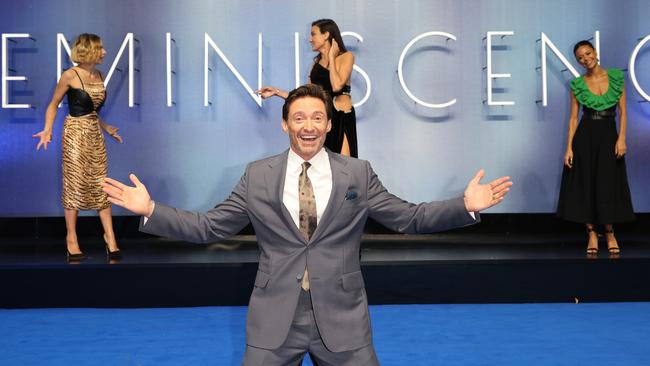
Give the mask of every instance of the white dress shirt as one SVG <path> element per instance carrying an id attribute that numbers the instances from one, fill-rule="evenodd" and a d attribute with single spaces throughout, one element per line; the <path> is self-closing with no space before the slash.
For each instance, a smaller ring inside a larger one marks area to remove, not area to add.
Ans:
<path id="1" fill-rule="evenodd" d="M 307 174 L 311 182 L 316 200 L 317 222 L 319 222 L 326 207 L 330 197 L 332 189 L 332 173 L 328 154 L 323 147 L 313 158 L 308 161 L 312 166 L 307 170 Z M 293 150 L 289 149 L 283 194 L 283 203 L 289 212 L 296 226 L 299 228 L 299 178 L 304 160 L 296 154 Z"/>

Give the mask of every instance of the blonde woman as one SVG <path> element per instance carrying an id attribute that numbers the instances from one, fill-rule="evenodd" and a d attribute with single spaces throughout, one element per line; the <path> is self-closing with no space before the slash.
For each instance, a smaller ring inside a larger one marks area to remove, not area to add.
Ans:
<path id="1" fill-rule="evenodd" d="M 98 115 L 106 96 L 102 75 L 96 66 L 102 63 L 106 53 L 100 37 L 96 35 L 83 33 L 73 42 L 71 58 L 78 65 L 67 70 L 63 73 L 45 113 L 45 125 L 43 130 L 32 136 L 39 139 L 37 150 L 43 147 L 45 151 L 52 138 L 52 129 L 56 117 L 58 106 L 67 94 L 69 113 L 65 118 L 62 136 L 62 161 L 63 181 L 62 198 L 67 232 L 66 239 L 68 261 L 77 261 L 86 259 L 79 246 L 76 230 L 76 224 L 79 210 L 97 210 L 104 230 L 103 238 L 106 244 L 106 251 L 108 259 L 120 259 L 121 255 L 113 230 L 111 206 L 100 185 L 107 174 L 107 157 L 102 130 L 121 144 L 122 138 L 118 133 L 119 129 L 104 122 Z"/>

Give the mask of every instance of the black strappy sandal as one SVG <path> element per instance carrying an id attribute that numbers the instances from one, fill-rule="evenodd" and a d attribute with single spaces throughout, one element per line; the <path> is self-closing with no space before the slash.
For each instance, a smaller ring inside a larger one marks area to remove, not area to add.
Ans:
<path id="1" fill-rule="evenodd" d="M 598 254 L 598 246 L 594 247 L 590 247 L 588 246 L 586 251 L 588 256 L 594 256 Z M 588 236 L 591 232 L 595 232 L 594 228 L 592 226 L 591 228 L 587 227 L 587 230 Z M 598 241 L 597 244 L 595 245 L 598 245 Z"/>
<path id="2" fill-rule="evenodd" d="M 607 241 L 608 248 L 608 252 L 613 255 L 617 255 L 621 253 L 620 248 L 618 245 L 617 241 L 611 242 L 611 243 L 615 243 L 616 246 L 610 246 L 610 242 L 611 241 Z M 605 230 L 605 234 L 612 234 L 613 236 L 614 232 L 613 229 L 609 230 Z"/>

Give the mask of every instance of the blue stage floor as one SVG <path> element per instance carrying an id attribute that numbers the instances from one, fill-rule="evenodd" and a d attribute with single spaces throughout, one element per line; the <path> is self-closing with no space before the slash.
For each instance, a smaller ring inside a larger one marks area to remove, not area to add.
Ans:
<path id="1" fill-rule="evenodd" d="M 650 302 L 613 303 L 521 304 L 389 305 L 371 306 L 371 312 L 376 349 L 382 365 L 588 365 L 649 365 L 648 336 L 650 332 Z M 194 308 L 121 309 L 50 309 L 0 310 L 0 365 L 239 365 L 245 348 L 245 307 L 200 307 Z"/>

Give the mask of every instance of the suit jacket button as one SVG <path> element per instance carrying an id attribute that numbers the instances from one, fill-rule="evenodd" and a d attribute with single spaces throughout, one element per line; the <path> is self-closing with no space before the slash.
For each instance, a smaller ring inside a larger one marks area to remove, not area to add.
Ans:
<path id="1" fill-rule="evenodd" d="M 301 281 L 303 277 L 303 273 L 301 273 L 297 275 L 296 278 L 296 279 L 300 281 L 300 279 Z"/>

